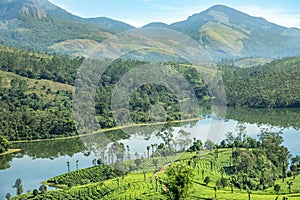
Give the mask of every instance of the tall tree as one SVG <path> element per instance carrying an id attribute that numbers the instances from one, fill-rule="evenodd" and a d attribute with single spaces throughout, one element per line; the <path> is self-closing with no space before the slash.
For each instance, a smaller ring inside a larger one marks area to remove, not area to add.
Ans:
<path id="1" fill-rule="evenodd" d="M 149 160 L 150 157 L 150 146 L 147 146 L 147 156 Z"/>
<path id="2" fill-rule="evenodd" d="M 5 198 L 8 200 L 11 198 L 11 194 L 10 193 L 6 193 Z"/>
<path id="3" fill-rule="evenodd" d="M 39 191 L 43 194 L 45 194 L 47 191 L 47 186 L 43 184 L 43 186 L 42 184 L 39 188 Z"/>
<path id="4" fill-rule="evenodd" d="M 67 161 L 66 163 L 67 165 L 67 169 L 69 173 L 70 171 L 70 161 Z"/>
<path id="5" fill-rule="evenodd" d="M 22 181 L 19 177 L 19 179 L 17 179 L 15 183 L 12 187 L 16 189 L 16 194 L 19 195 L 23 193 L 23 188 Z"/>
<path id="6" fill-rule="evenodd" d="M 204 147 L 209 150 L 213 150 L 214 146 L 215 148 L 215 143 L 212 141 L 208 139 L 209 140 L 205 141 Z"/>
<path id="7" fill-rule="evenodd" d="M 80 161 L 76 160 L 76 170 L 78 170 L 79 166 L 79 162 Z"/>

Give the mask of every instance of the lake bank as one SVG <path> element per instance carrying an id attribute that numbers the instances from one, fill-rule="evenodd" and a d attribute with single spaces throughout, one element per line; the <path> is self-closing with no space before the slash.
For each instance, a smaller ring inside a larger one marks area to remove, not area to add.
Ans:
<path id="1" fill-rule="evenodd" d="M 120 126 L 98 130 L 90 133 L 80 135 L 70 136 L 55 138 L 43 139 L 29 140 L 11 141 L 10 141 L 12 144 L 23 143 L 47 141 L 63 140 L 68 139 L 72 139 L 76 138 L 85 137 L 97 134 L 99 133 L 111 131 L 118 130 L 125 128 L 131 128 L 135 127 L 148 126 L 161 125 L 167 123 L 171 123 L 190 122 L 202 120 L 204 118 L 199 117 L 198 118 L 194 118 L 182 120 L 176 120 L 169 122 L 162 122 L 148 123 L 132 124 L 124 126 Z"/>
<path id="2" fill-rule="evenodd" d="M 0 152 L 0 156 L 5 155 L 16 153 L 22 151 L 22 149 L 8 149 L 8 151 L 1 153 Z"/>

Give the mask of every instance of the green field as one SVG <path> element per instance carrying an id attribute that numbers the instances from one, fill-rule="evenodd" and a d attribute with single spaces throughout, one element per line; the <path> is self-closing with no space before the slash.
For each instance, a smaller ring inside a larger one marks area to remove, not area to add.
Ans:
<path id="1" fill-rule="evenodd" d="M 49 180 L 71 180 L 75 177 L 81 180 L 85 180 L 90 183 L 69 187 L 65 185 L 63 189 L 53 191 L 49 191 L 43 194 L 39 193 L 35 197 L 31 192 L 11 199 L 21 199 L 121 199 L 169 199 L 163 193 L 165 186 L 158 181 L 166 179 L 165 171 L 168 167 L 176 158 L 176 162 L 185 163 L 192 163 L 194 177 L 189 199 L 215 199 L 215 193 L 214 188 L 217 182 L 222 176 L 221 169 L 230 164 L 231 149 L 220 149 L 218 157 L 211 167 L 211 160 L 213 160 L 213 153 L 207 150 L 203 150 L 197 153 L 183 153 L 180 157 L 176 156 L 144 159 L 143 168 L 132 171 L 126 175 L 114 174 L 117 176 L 107 180 L 97 180 L 103 172 L 103 168 L 111 168 L 107 166 L 98 166 L 71 172 L 55 177 Z M 294 180 L 293 177 L 288 178 L 282 183 L 280 179 L 275 182 L 281 186 L 278 196 L 272 187 L 268 188 L 263 191 L 251 191 L 250 199 L 273 200 L 277 198 L 281 199 L 288 196 L 288 199 L 299 199 L 300 195 L 300 176 L 296 176 Z M 234 187 L 232 193 L 230 184 L 226 187 L 217 189 L 216 194 L 217 199 L 240 200 L 248 199 L 248 194 L 246 190 L 241 190 Z M 159 165 L 156 171 L 152 161 L 154 159 L 159 159 Z M 211 180 L 206 186 L 202 177 L 210 176 Z M 287 181 L 293 181 L 290 195 L 288 188 Z M 122 164 L 126 166 L 130 165 L 132 161 L 124 161 Z M 230 177 L 224 174 L 225 179 Z"/>

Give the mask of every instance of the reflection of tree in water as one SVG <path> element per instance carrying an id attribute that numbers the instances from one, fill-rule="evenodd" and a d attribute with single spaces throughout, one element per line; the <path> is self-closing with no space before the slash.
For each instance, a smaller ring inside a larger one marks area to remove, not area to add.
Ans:
<path id="1" fill-rule="evenodd" d="M 81 138 L 73 138 L 71 139 L 58 140 L 37 142 L 21 143 L 13 144 L 13 148 L 18 148 L 22 149 L 21 155 L 24 156 L 24 155 L 28 155 L 34 158 L 47 158 L 54 159 L 60 156 L 72 156 L 77 153 L 81 152 L 85 152 L 85 148 L 80 139 Z"/>
<path id="2" fill-rule="evenodd" d="M 299 130 L 300 126 L 299 116 L 300 112 L 300 108 L 295 108 L 273 109 L 266 109 L 244 108 L 228 108 L 227 110 L 227 114 L 226 118 L 228 119 L 232 119 L 236 120 L 240 122 L 245 122 L 249 123 L 254 124 L 254 123 L 262 125 L 263 124 L 267 124 L 272 126 L 276 126 L 280 127 L 285 128 L 293 127 L 294 129 Z"/>
<path id="3" fill-rule="evenodd" d="M 4 155 L 0 156 L 0 170 L 2 170 L 10 168 L 10 162 L 12 161 L 13 155 L 14 154 L 6 154 L 8 155 Z"/>
<path id="4" fill-rule="evenodd" d="M 85 153 L 86 157 L 87 156 L 91 155 L 88 153 L 93 152 L 97 155 L 100 155 L 104 151 L 108 151 L 107 147 L 113 143 L 117 141 L 132 138 L 130 137 L 141 136 L 146 139 L 153 135 L 161 129 L 161 125 L 151 125 L 147 126 L 127 128 L 126 131 L 120 130 L 109 131 L 92 135 L 69 139 L 65 139 L 49 141 L 32 142 L 24 143 L 16 143 L 12 145 L 12 148 L 17 148 L 22 149 L 22 152 L 14 155 L 14 157 L 23 157 L 25 154 L 33 158 L 47 158 L 54 159 L 60 156 L 66 156 L 66 155 L 71 157 L 75 154 L 81 152 Z M 10 167 L 4 163 L 8 163 L 12 159 L 12 154 L 10 160 L 8 158 L 7 155 L 0 157 L 1 161 L 0 164 L 6 167 Z M 189 125 L 197 122 L 187 122 L 183 123 L 172 124 L 172 126 Z M 7 162 L 1 160 L 8 159 L 9 161 Z"/>
<path id="5" fill-rule="evenodd" d="M 122 155 L 122 161 L 124 157 L 130 158 L 130 147 L 128 146 L 126 147 L 123 143 L 119 143 L 120 140 L 132 139 L 137 137 L 141 137 L 148 141 L 151 137 L 155 137 L 158 132 L 162 131 L 164 126 L 171 127 L 184 127 L 194 126 L 197 122 L 196 120 L 195 122 L 175 123 L 170 124 L 168 123 L 164 125 L 149 125 L 133 127 L 126 128 L 118 130 L 103 132 L 91 135 L 86 136 L 82 135 L 81 139 L 88 152 L 93 152 L 96 157 L 94 164 L 97 160 L 100 162 L 108 163 L 110 164 L 117 160 L 120 155 L 120 151 Z M 127 152 L 127 157 L 126 155 Z"/>
<path id="6" fill-rule="evenodd" d="M 189 121 L 191 122 L 166 123 L 163 125 L 149 125 L 134 127 L 126 128 L 126 132 L 129 133 L 134 133 L 130 136 L 138 136 L 142 137 L 146 140 L 149 140 L 151 136 L 154 136 L 161 131 L 168 127 L 191 127 L 195 126 L 198 121 Z"/>

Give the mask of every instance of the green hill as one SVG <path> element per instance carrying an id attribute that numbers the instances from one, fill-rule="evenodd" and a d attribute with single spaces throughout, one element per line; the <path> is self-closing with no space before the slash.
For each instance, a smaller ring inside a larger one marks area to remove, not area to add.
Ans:
<path id="1" fill-rule="evenodd" d="M 0 102 L 2 106 L 0 118 L 4 122 L 0 126 L 0 133 L 12 140 L 23 140 L 42 139 L 68 136 L 76 134 L 72 113 L 72 95 L 74 82 L 84 58 L 80 57 L 71 58 L 71 57 L 52 54 L 42 54 L 31 51 L 27 51 L 1 46 L 0 51 L 0 71 L 1 83 L 0 91 L 1 95 Z M 219 66 L 221 71 L 226 91 L 228 106 L 265 108 L 284 107 L 299 107 L 300 97 L 299 85 L 300 59 L 297 57 L 275 60 L 265 65 L 247 68 L 242 68 L 230 65 Z M 179 99 L 162 85 L 150 85 L 142 86 L 136 90 L 129 101 L 131 116 L 136 123 L 147 123 L 152 120 L 148 112 L 152 105 L 161 105 L 167 113 L 167 121 L 180 120 L 182 114 L 178 104 L 185 99 Z M 95 107 L 98 121 L 103 129 L 116 126 L 110 105 L 112 93 L 116 84 L 125 73 L 146 62 L 118 59 L 108 67 L 99 83 L 95 99 Z M 176 70 L 189 82 L 195 93 L 201 107 L 208 111 L 210 99 L 215 97 L 210 96 L 201 74 L 191 65 L 175 63 L 165 63 L 164 65 Z M 194 118 L 196 113 L 189 113 L 187 117 Z M 46 119 L 50 123 L 43 123 Z M 155 121 L 161 120 L 158 116 Z M 25 116 L 29 120 L 23 120 Z"/>
<path id="2" fill-rule="evenodd" d="M 228 175 L 224 170 L 230 166 L 232 152 L 231 149 L 219 149 L 218 157 L 216 158 L 213 152 L 202 150 L 201 154 L 191 153 L 184 153 L 184 155 L 171 164 L 166 165 L 157 171 L 149 170 L 152 162 L 155 158 L 145 159 L 147 167 L 143 169 L 144 173 L 136 171 L 130 172 L 124 176 L 120 174 L 113 179 L 114 171 L 103 171 L 109 166 L 97 166 L 85 169 L 77 170 L 52 178 L 47 182 L 56 182 L 60 187 L 60 183 L 66 181 L 71 181 L 74 185 L 70 183 L 62 189 L 35 194 L 30 193 L 11 198 L 15 200 L 24 198 L 37 200 L 46 198 L 51 199 L 141 199 L 172 199 L 163 191 L 167 190 L 167 186 L 165 185 L 168 181 L 166 171 L 171 167 L 177 164 L 182 167 L 192 165 L 193 178 L 189 192 L 189 199 L 213 199 L 216 197 L 221 200 L 231 199 L 236 200 L 241 200 L 248 199 L 249 194 L 246 188 L 236 185 L 231 180 L 239 175 Z M 284 183 L 279 180 L 273 181 L 264 189 L 255 189 L 251 188 L 250 199 L 269 200 L 274 200 L 277 196 L 280 198 L 287 197 L 290 199 L 296 200 L 300 194 L 299 186 L 300 180 L 299 175 L 294 178 L 288 177 Z M 277 184 L 281 187 L 278 196 L 272 187 Z M 290 195 L 287 183 L 293 181 Z M 206 184 L 203 177 L 209 177 L 210 181 Z M 247 151 L 243 149 L 237 149 L 236 152 L 242 152 L 246 153 Z M 261 155 L 260 159 L 262 159 L 267 163 L 267 158 Z M 248 153 L 251 154 L 257 150 L 252 148 Z M 252 184 L 262 184 L 259 181 Z M 106 177 L 111 177 L 107 180 L 102 179 Z M 269 171 L 266 171 L 266 178 Z M 243 159 L 249 159 L 246 157 Z"/>
<path id="3" fill-rule="evenodd" d="M 267 107 L 299 107 L 300 103 L 300 95 L 299 97 L 300 89 L 300 67 L 299 69 L 300 60 L 298 56 L 293 58 L 287 58 L 273 61 L 264 65 L 247 68 L 242 68 L 230 65 L 221 67 L 223 74 L 223 80 L 226 87 L 227 102 L 229 106 L 258 107 L 264 108 Z"/>

